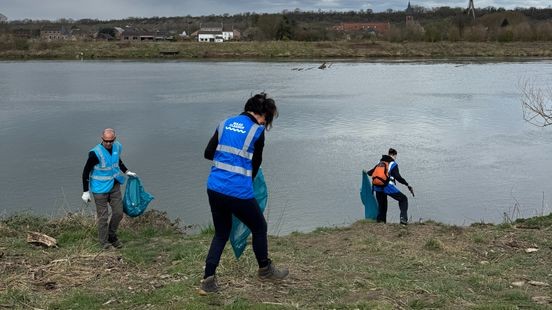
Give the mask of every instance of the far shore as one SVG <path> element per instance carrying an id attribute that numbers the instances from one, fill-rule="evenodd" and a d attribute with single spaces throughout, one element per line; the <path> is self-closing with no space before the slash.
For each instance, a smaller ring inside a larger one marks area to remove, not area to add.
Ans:
<path id="1" fill-rule="evenodd" d="M 325 60 L 329 61 L 340 60 L 370 61 L 378 60 L 415 59 L 490 59 L 494 58 L 505 59 L 552 59 L 552 42 L 547 41 L 537 42 L 511 42 L 507 43 L 493 42 L 409 42 L 395 43 L 384 41 L 335 41 L 313 42 L 283 41 L 206 43 L 194 42 L 128 42 L 114 41 L 112 42 L 31 42 L 26 46 L 13 49 L 0 51 L 0 60 L 115 60 L 212 60 L 216 59 L 227 60 Z"/>

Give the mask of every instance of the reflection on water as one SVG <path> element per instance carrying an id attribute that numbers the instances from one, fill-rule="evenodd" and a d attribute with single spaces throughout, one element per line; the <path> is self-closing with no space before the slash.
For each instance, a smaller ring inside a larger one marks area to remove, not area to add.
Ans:
<path id="1" fill-rule="evenodd" d="M 372 166 L 389 147 L 397 148 L 401 174 L 415 187 L 417 198 L 409 197 L 411 220 L 432 219 L 448 223 L 465 224 L 481 221 L 501 222 L 504 216 L 529 216 L 550 212 L 549 204 L 552 186 L 548 179 L 552 169 L 550 129 L 533 127 L 523 121 L 517 86 L 521 78 L 531 77 L 545 86 L 552 76 L 552 63 L 545 61 L 524 63 L 475 63 L 459 66 L 453 63 L 335 63 L 327 70 L 291 70 L 296 67 L 310 67 L 312 63 L 200 62 L 0 62 L 0 137 L 2 144 L 0 155 L 0 211 L 8 214 L 29 210 L 36 213 L 52 214 L 81 208 L 81 174 L 88 150 L 98 142 L 102 127 L 115 127 L 124 146 L 123 161 L 141 176 L 147 190 L 156 196 L 152 206 L 182 219 L 184 223 L 206 225 L 211 220 L 204 186 L 211 163 L 203 159 L 203 149 L 219 121 L 240 112 L 246 99 L 253 93 L 267 91 L 276 99 L 281 114 L 268 134 L 263 166 L 270 192 L 268 212 L 269 230 L 274 234 L 311 230 L 320 226 L 349 224 L 363 217 L 359 195 L 361 170 Z M 390 200 L 388 219 L 398 221 L 398 206 Z"/>

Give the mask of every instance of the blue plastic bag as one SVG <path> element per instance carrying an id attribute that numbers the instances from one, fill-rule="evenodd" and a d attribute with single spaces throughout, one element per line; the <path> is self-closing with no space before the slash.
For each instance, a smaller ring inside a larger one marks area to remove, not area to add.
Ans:
<path id="1" fill-rule="evenodd" d="M 142 214 L 146 209 L 148 205 L 155 197 L 145 191 L 142 185 L 139 177 L 129 177 L 126 187 L 123 202 L 123 209 L 124 213 L 131 217 L 136 217 Z"/>
<path id="2" fill-rule="evenodd" d="M 377 220 L 378 208 L 377 202 L 374 196 L 370 178 L 365 170 L 362 173 L 362 183 L 360 193 L 361 200 L 365 208 L 365 219 Z"/>
<path id="3" fill-rule="evenodd" d="M 232 229 L 230 235 L 230 240 L 236 259 L 238 259 L 243 253 L 246 247 L 249 234 L 251 233 L 247 226 L 238 219 L 233 215 L 232 218 Z M 268 192 L 263 173 L 260 167 L 254 180 L 253 185 L 255 198 L 259 205 L 262 214 L 267 206 L 268 198 Z"/>

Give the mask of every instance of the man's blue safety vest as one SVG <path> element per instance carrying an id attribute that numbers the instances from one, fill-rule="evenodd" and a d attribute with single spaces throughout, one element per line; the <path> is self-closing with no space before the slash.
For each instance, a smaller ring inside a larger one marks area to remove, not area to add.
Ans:
<path id="1" fill-rule="evenodd" d="M 207 188 L 222 194 L 242 199 L 249 199 L 254 198 L 254 193 L 252 183 L 252 161 L 254 150 L 254 144 L 258 140 L 265 127 L 257 124 L 246 115 L 240 115 L 228 119 L 220 123 L 218 130 L 218 144 L 216 149 L 210 174 L 207 183 Z"/>
<path id="2" fill-rule="evenodd" d="M 109 193 L 113 187 L 115 178 L 120 184 L 124 184 L 125 179 L 119 167 L 119 160 L 122 149 L 122 145 L 117 141 L 112 144 L 112 150 L 111 155 L 109 152 L 101 143 L 95 146 L 91 151 L 94 151 L 99 161 L 99 162 L 93 169 L 90 178 L 90 189 L 92 193 Z"/>
<path id="3" fill-rule="evenodd" d="M 390 179 L 388 184 L 385 187 L 381 186 L 373 186 L 373 191 L 383 192 L 387 194 L 390 194 L 399 193 L 400 191 L 396 186 L 394 177 L 391 176 L 391 171 L 395 166 L 396 168 L 397 164 L 395 161 L 390 161 L 388 167 L 388 174 Z"/>

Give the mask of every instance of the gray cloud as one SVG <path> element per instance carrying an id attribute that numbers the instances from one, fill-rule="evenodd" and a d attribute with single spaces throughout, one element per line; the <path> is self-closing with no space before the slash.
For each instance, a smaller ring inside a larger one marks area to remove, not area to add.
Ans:
<path id="1" fill-rule="evenodd" d="M 132 17 L 171 16 L 181 16 L 190 15 L 195 16 L 227 13 L 232 14 L 247 12 L 267 13 L 278 12 L 299 8 L 304 11 L 329 10 L 341 11 L 350 10 L 371 9 L 377 12 L 388 9 L 399 10 L 404 10 L 409 0 L 376 0 L 372 1 L 352 0 L 261 0 L 257 1 L 249 0 L 239 1 L 223 0 L 71 0 L 0 0 L 0 12 L 12 20 L 29 18 L 34 19 L 51 19 L 66 18 L 79 19 L 83 18 L 114 19 Z M 517 7 L 551 7 L 551 0 L 474 0 L 476 7 L 485 7 L 489 6 L 502 7 L 509 9 Z M 412 0 L 411 4 L 430 8 L 443 6 L 458 7 L 467 7 L 469 0 Z"/>

